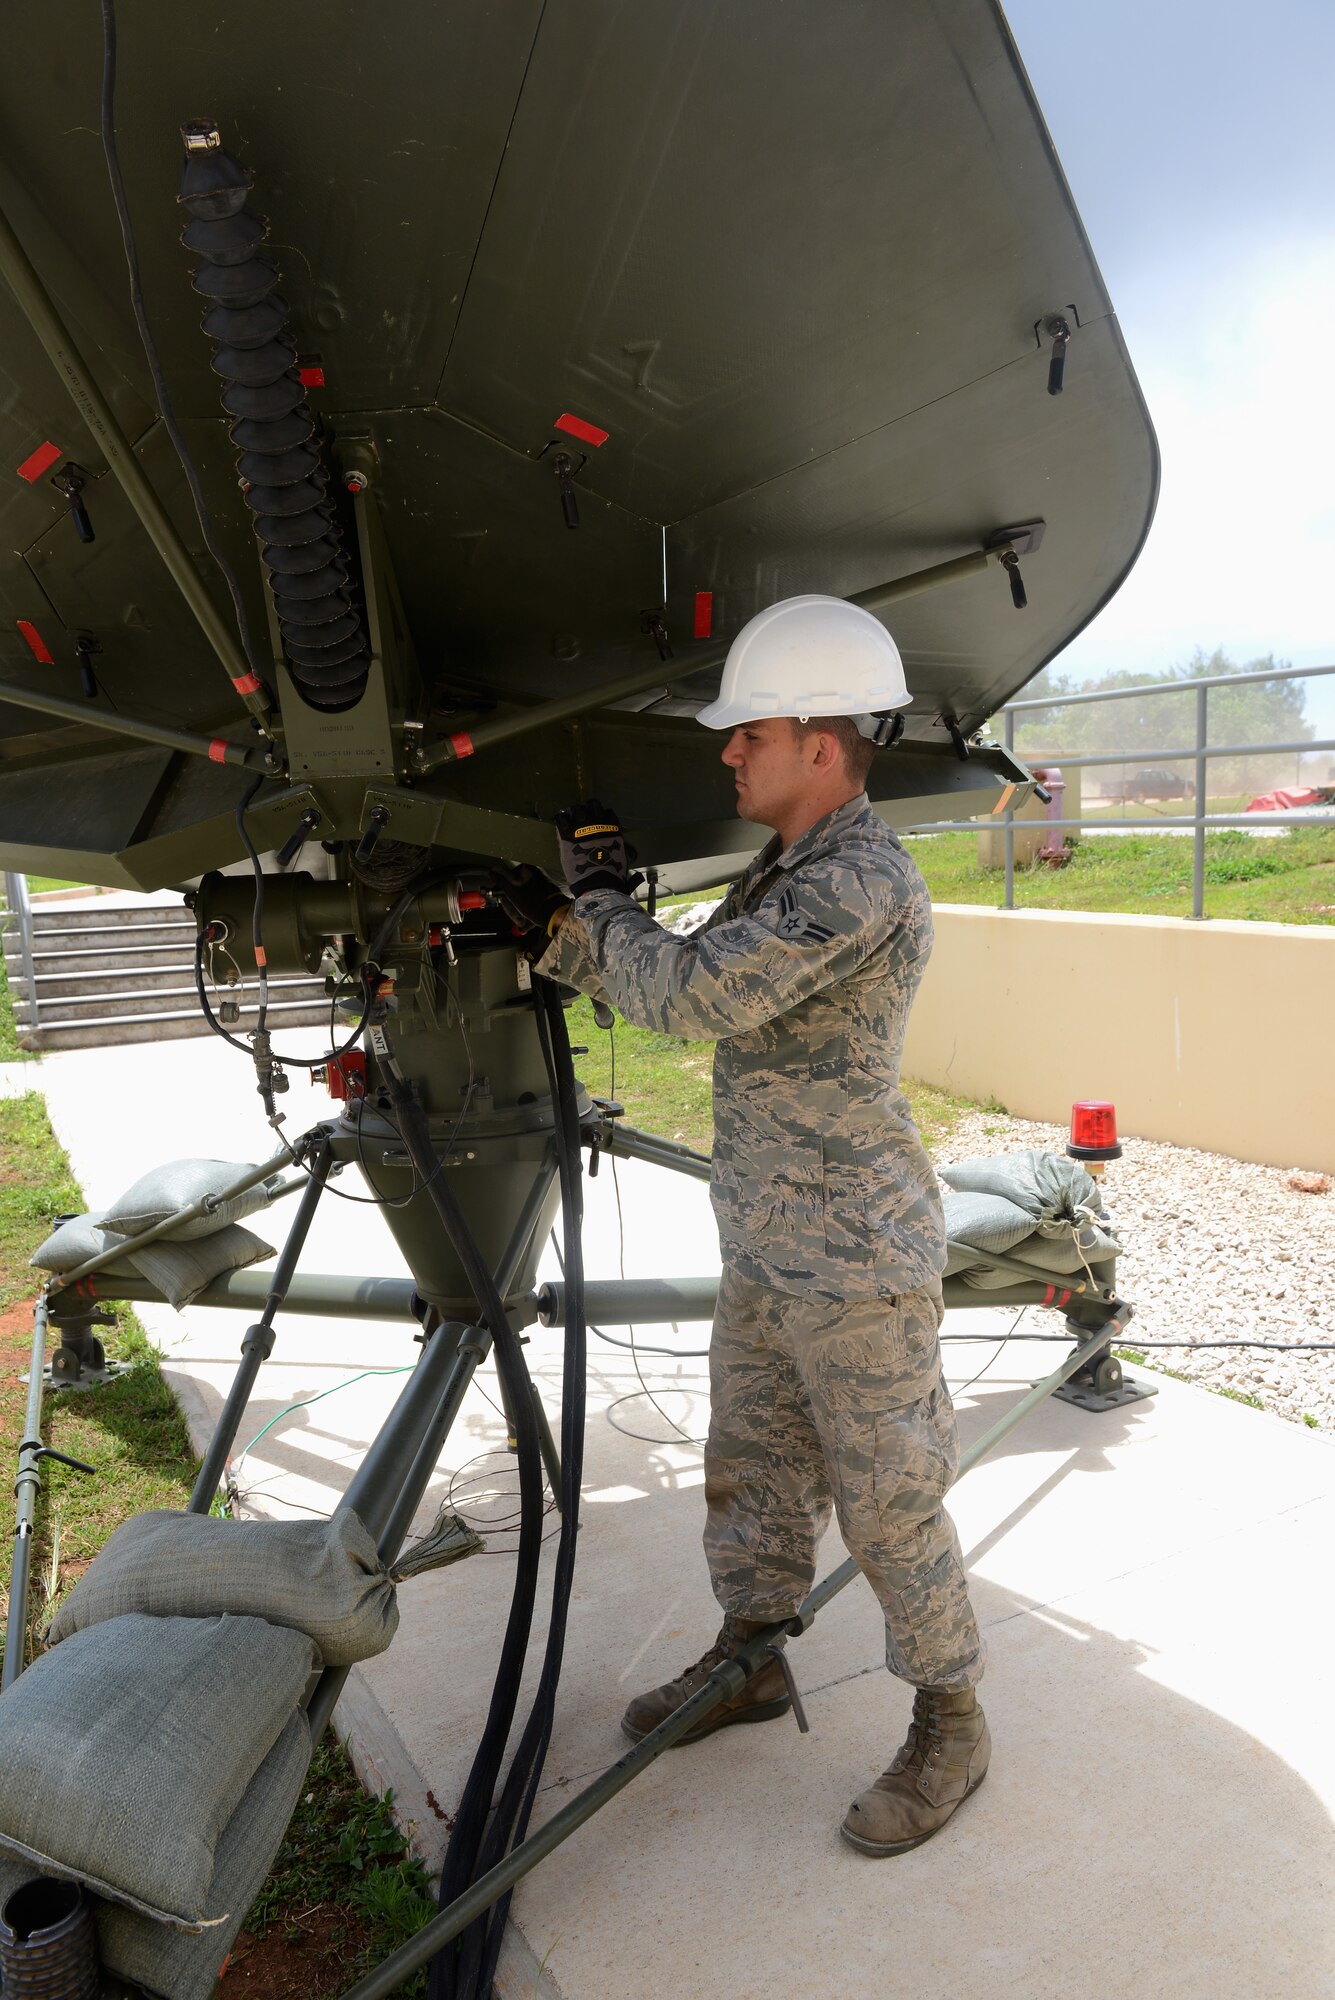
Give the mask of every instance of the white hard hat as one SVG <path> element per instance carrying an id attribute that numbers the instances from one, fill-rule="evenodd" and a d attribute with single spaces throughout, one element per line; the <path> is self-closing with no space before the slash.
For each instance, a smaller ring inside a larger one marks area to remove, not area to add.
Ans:
<path id="1" fill-rule="evenodd" d="M 849 716 L 856 720 L 861 733 L 878 741 L 888 734 L 877 713 L 904 707 L 910 702 L 900 652 L 887 630 L 874 615 L 842 598 L 811 594 L 778 601 L 751 619 L 734 638 L 723 667 L 718 699 L 699 713 L 698 720 L 711 729 L 730 729 L 746 722 L 769 717 Z"/>

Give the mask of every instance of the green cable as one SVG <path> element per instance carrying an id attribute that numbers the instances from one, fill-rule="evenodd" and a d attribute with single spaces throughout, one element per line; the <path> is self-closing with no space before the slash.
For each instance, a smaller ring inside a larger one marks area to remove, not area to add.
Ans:
<path id="1" fill-rule="evenodd" d="M 229 1464 L 234 1477 L 248 1453 L 272 1428 L 286 1417 L 368 1377 L 377 1376 L 388 1376 L 412 1371 L 416 1363 L 387 1369 L 371 1369 L 365 1370 L 308 1398 L 287 1406 L 281 1410 L 253 1436 L 235 1461 Z"/>

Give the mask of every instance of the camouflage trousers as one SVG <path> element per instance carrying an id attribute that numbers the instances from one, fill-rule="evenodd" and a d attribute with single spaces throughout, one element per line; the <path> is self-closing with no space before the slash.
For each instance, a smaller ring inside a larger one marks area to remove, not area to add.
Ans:
<path id="1" fill-rule="evenodd" d="M 941 1377 L 938 1333 L 943 1311 L 938 1291 L 835 1302 L 785 1293 L 724 1269 L 711 1342 L 711 1416 L 705 1460 L 707 1517 L 704 1541 L 715 1594 L 726 1613 L 775 1621 L 793 1613 L 813 1582 L 818 1544 L 834 1511 L 844 1542 L 871 1584 L 885 1612 L 887 1666 L 912 1685 L 964 1689 L 981 1678 L 984 1651 L 968 1595 L 958 1539 L 941 1503 L 959 1462 L 953 1407 Z"/>

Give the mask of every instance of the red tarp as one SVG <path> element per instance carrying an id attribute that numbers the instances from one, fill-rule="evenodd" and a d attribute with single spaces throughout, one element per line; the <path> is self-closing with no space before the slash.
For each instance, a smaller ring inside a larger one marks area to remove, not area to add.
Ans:
<path id="1" fill-rule="evenodd" d="M 1319 803 L 1319 793 L 1311 788 L 1277 789 L 1279 790 L 1253 798 L 1245 810 L 1249 812 L 1281 811 Z"/>

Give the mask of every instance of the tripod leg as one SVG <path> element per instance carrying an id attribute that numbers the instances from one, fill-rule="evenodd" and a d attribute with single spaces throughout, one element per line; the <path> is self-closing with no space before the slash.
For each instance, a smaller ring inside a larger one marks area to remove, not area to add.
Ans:
<path id="1" fill-rule="evenodd" d="M 490 1351 L 491 1339 L 484 1327 L 473 1327 L 460 1344 L 460 1362 L 467 1362 L 467 1373 L 457 1386 L 452 1380 L 443 1394 L 439 1416 L 419 1447 L 380 1540 L 380 1553 L 387 1562 L 397 1555 L 428 1486 L 445 1439 L 472 1375 Z M 549 1150 L 542 1162 L 496 1275 L 498 1289 L 505 1295 L 528 1251 L 555 1171 L 554 1156 Z M 544 1459 L 550 1480 L 556 1465 L 553 1493 L 559 1493 L 559 1459 L 545 1418 L 534 1392 Z M 511 1421 L 507 1410 L 507 1430 Z"/>
<path id="2" fill-rule="evenodd" d="M 197 1476 L 187 1511 L 204 1515 L 209 1513 L 227 1460 L 262 1365 L 272 1351 L 275 1337 L 272 1324 L 290 1285 L 333 1161 L 327 1141 L 322 1142 L 315 1154 L 308 1181 L 274 1271 L 273 1279 L 260 1320 L 248 1329 L 242 1344 L 242 1359 Z"/>

